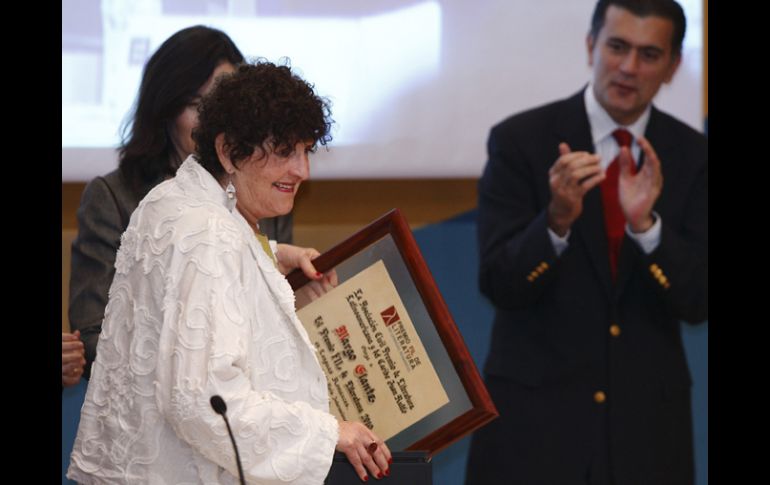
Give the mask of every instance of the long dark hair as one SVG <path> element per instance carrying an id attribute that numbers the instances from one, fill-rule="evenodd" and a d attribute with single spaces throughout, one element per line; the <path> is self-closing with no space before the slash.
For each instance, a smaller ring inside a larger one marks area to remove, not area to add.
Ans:
<path id="1" fill-rule="evenodd" d="M 148 185 L 166 176 L 173 176 L 181 163 L 169 131 L 177 117 L 197 95 L 198 91 L 219 64 L 226 61 L 236 65 L 244 60 L 243 55 L 228 36 L 220 30 L 198 25 L 181 30 L 169 37 L 150 58 L 144 68 L 141 84 L 132 115 L 123 127 L 119 166 L 120 171 L 132 190 L 138 193 Z"/>

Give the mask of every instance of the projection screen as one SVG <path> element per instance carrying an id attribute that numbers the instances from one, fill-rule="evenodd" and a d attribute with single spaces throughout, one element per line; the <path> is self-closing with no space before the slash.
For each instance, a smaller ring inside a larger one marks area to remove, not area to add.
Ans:
<path id="1" fill-rule="evenodd" d="M 335 122 L 330 150 L 320 149 L 311 161 L 312 178 L 326 179 L 479 177 L 485 162 L 485 142 L 490 127 L 510 114 L 576 93 L 590 78 L 585 42 L 594 0 L 445 0 L 352 1 L 348 0 L 140 0 L 62 0 L 62 181 L 85 181 L 116 168 L 120 126 L 133 104 L 145 61 L 166 38 L 179 29 L 200 23 L 226 31 L 248 58 L 263 57 L 275 62 L 287 57 L 300 74 L 315 85 L 318 93 L 330 99 Z M 663 87 L 655 103 L 702 132 L 702 0 L 682 1 L 689 20 L 682 65 L 672 84 Z"/>

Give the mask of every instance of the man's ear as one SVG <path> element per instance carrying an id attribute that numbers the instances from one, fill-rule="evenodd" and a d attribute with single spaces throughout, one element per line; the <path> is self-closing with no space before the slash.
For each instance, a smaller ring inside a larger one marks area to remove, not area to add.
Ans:
<path id="1" fill-rule="evenodd" d="M 219 160 L 226 173 L 231 174 L 235 171 L 235 167 L 230 158 L 229 153 L 226 149 L 227 145 L 225 139 L 225 133 L 221 133 L 216 136 L 215 141 L 215 149 Z"/>
<path id="2" fill-rule="evenodd" d="M 586 37 L 586 45 L 588 53 L 588 65 L 593 68 L 593 51 L 595 43 L 595 40 L 592 34 L 591 35 L 590 31 Z"/>
<path id="3" fill-rule="evenodd" d="M 667 84 L 671 82 L 681 63 L 681 53 L 673 54 L 673 56 L 664 81 Z"/>

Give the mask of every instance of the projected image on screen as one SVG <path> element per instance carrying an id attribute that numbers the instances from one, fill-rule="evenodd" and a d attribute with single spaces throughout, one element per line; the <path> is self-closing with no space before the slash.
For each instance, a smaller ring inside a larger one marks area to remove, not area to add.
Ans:
<path id="1" fill-rule="evenodd" d="M 230 0 L 62 0 L 62 178 L 66 181 L 85 181 L 116 168 L 121 126 L 134 101 L 145 62 L 163 41 L 180 29 L 202 23 L 222 30 L 230 36 L 247 58 L 264 57 L 276 63 L 287 57 L 299 74 L 315 83 L 317 92 L 332 101 L 333 138 L 330 151 L 319 150 L 313 160 L 313 178 L 477 177 L 486 159 L 484 145 L 489 127 L 509 114 L 572 94 L 589 79 L 584 41 L 594 0 L 495 0 L 468 2 L 428 0 L 330 1 Z M 700 130 L 702 123 L 700 1 L 683 2 L 688 14 L 688 29 L 683 64 L 673 84 L 662 91 L 656 103 Z M 690 44 L 695 30 L 698 45 Z"/>

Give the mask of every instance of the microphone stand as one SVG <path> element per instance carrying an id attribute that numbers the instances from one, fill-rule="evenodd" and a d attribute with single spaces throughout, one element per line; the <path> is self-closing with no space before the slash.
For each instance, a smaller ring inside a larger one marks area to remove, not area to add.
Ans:
<path id="1" fill-rule="evenodd" d="M 226 405 L 223 399 L 219 395 L 215 395 L 210 398 L 210 403 L 215 412 L 223 417 L 232 443 L 235 454 L 239 477 L 241 485 L 245 485 L 244 475 L 238 450 L 229 422 L 226 416 Z"/>

